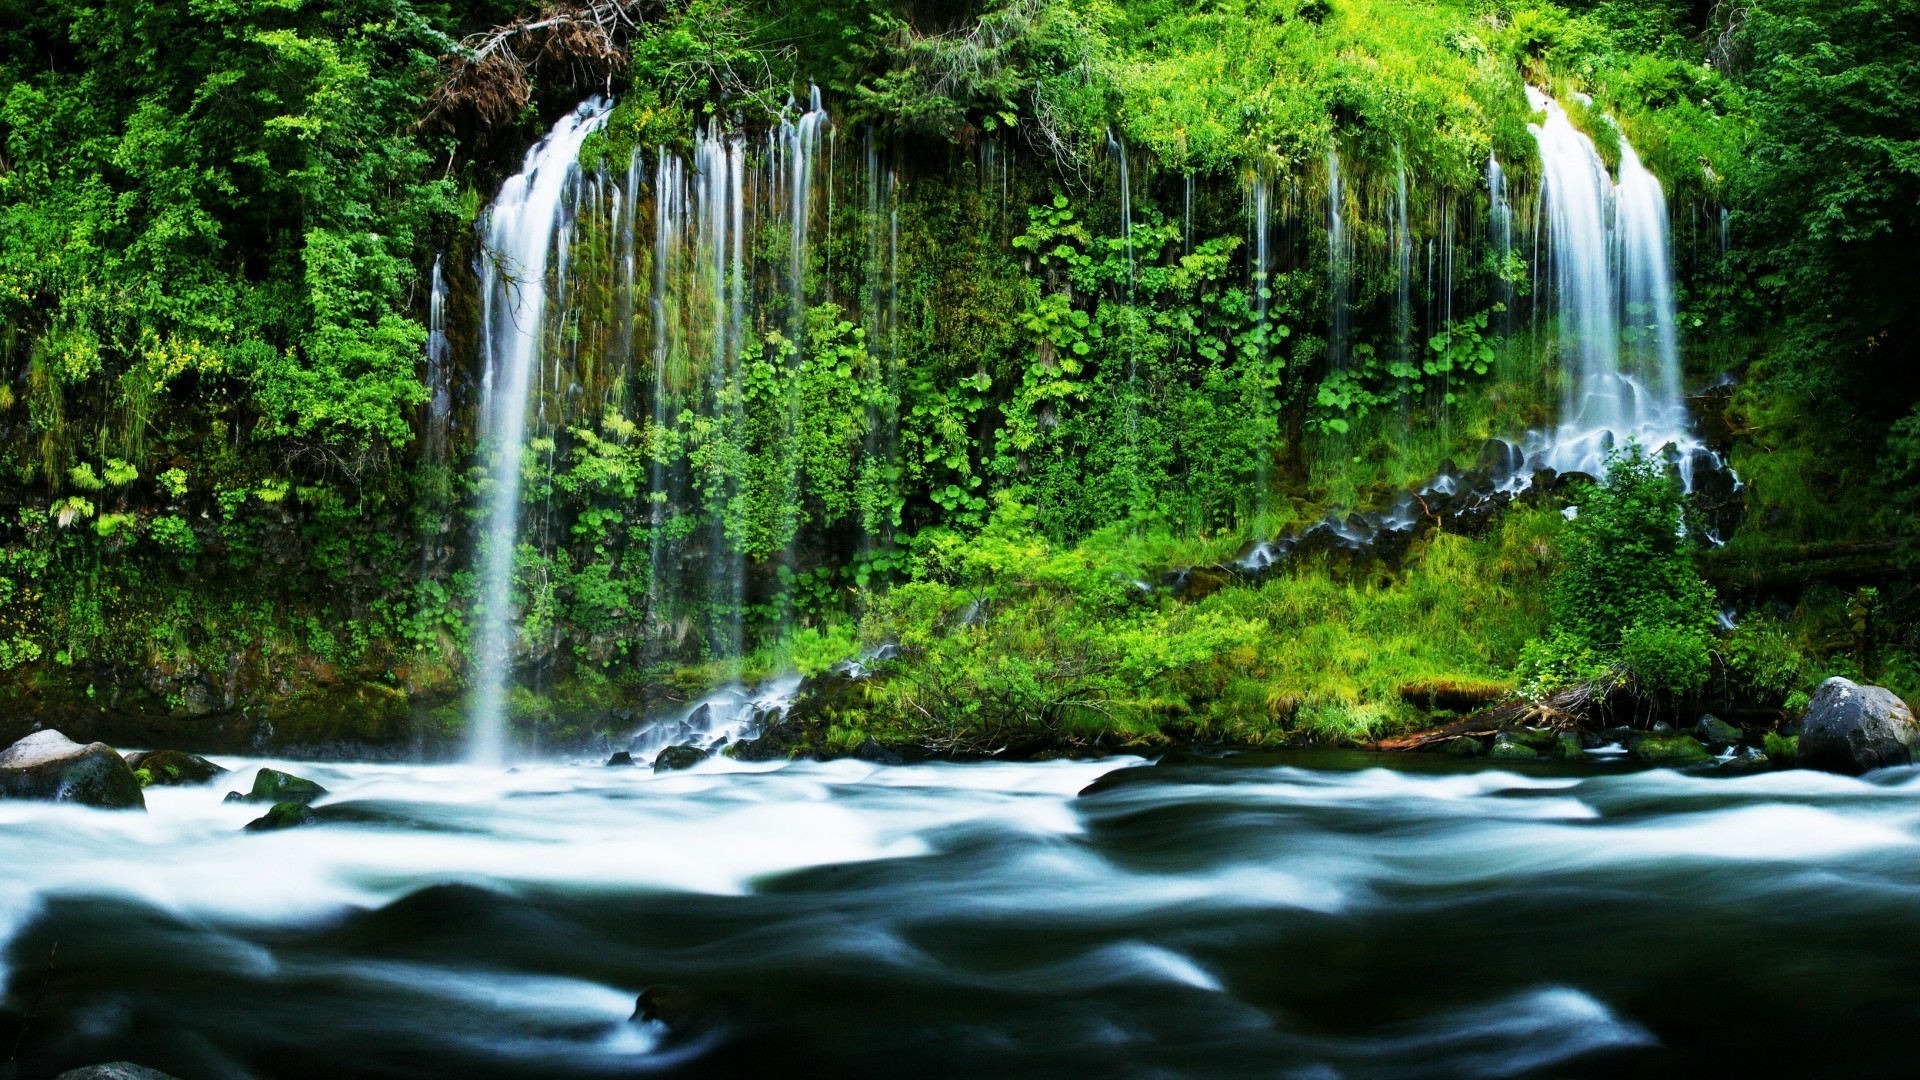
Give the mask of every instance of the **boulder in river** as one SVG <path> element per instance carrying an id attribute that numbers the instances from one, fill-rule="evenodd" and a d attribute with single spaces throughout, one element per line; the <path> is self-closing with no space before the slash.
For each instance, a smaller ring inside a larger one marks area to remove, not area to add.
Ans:
<path id="1" fill-rule="evenodd" d="M 1476 757 L 1484 755 L 1488 751 L 1479 739 L 1469 736 L 1459 736 L 1446 740 L 1442 745 L 1443 752 L 1451 756 L 1466 757 Z"/>
<path id="2" fill-rule="evenodd" d="M 177 1080 L 177 1078 L 160 1071 L 128 1062 L 115 1062 L 73 1069 L 59 1074 L 56 1080 Z"/>
<path id="3" fill-rule="evenodd" d="M 149 786 L 181 786 L 207 783 L 229 771 L 202 757 L 174 750 L 135 752 L 124 756 L 127 763 L 137 774 L 143 770 L 148 774 L 145 783 Z"/>
<path id="4" fill-rule="evenodd" d="M 635 762 L 630 751 L 616 751 L 610 755 L 609 759 L 604 763 L 608 767 L 633 766 Z"/>
<path id="5" fill-rule="evenodd" d="M 297 801 L 283 801 L 272 806 L 265 815 L 247 824 L 245 830 L 251 832 L 278 831 L 320 822 L 319 814 L 305 803 Z"/>
<path id="6" fill-rule="evenodd" d="M 1837 677 L 1828 679 L 1817 691 L 1804 714 L 1798 748 L 1802 766 L 1853 775 L 1879 768 L 1911 764 L 1920 735 L 1920 725 L 1907 705 L 1887 688 L 1862 685 Z"/>
<path id="7" fill-rule="evenodd" d="M 294 802 L 306 805 L 327 794 L 327 789 L 315 782 L 269 768 L 261 768 L 256 775 L 252 789 L 245 795 L 233 791 L 226 797 L 225 802 L 281 803 Z"/>
<path id="8" fill-rule="evenodd" d="M 659 772 L 686 769 L 697 765 L 708 757 L 708 753 L 699 747 L 688 745 L 669 746 L 658 753 L 653 763 L 653 772 Z"/>
<path id="9" fill-rule="evenodd" d="M 26 736 L 0 754 L 0 797 L 70 802 L 108 809 L 146 808 L 139 781 L 124 759 L 105 743 L 77 744 L 56 730 L 45 730 Z"/>

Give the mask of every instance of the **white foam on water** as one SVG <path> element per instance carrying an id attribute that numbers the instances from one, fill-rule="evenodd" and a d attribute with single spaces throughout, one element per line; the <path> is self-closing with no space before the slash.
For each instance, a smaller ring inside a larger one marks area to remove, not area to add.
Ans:
<path id="1" fill-rule="evenodd" d="M 1595 998 L 1569 987 L 1542 987 L 1496 1002 L 1453 1010 L 1373 1039 L 1319 1040 L 1327 1056 L 1355 1061 L 1362 1075 L 1373 1077 L 1451 1076 L 1506 1077 L 1534 1071 L 1600 1050 L 1656 1045 L 1653 1037 L 1643 1027 L 1618 1017 Z M 1329 1063 L 1293 1075 L 1338 1076 L 1344 1073 Z"/>

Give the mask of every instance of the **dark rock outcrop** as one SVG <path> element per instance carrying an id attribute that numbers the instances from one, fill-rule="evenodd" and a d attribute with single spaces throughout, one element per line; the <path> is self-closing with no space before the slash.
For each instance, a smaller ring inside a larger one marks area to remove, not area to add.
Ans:
<path id="1" fill-rule="evenodd" d="M 145 769 L 148 775 L 146 782 L 149 786 L 184 786 L 208 783 L 226 773 L 226 769 L 202 757 L 174 750 L 140 751 L 125 756 L 126 763 L 137 772 Z"/>
<path id="2" fill-rule="evenodd" d="M 145 804 L 139 781 L 124 759 L 105 743 L 77 744 L 58 731 L 47 730 L 28 735 L 0 754 L 0 797 L 69 802 L 109 809 L 145 809 Z"/>
<path id="3" fill-rule="evenodd" d="M 1876 686 L 1864 686 L 1836 676 L 1819 686 L 1804 715 L 1799 742 L 1800 763 L 1806 767 L 1853 775 L 1880 768 L 1911 764 L 1916 744 L 1920 744 L 1920 725 L 1907 705 L 1889 690 Z"/>
<path id="4" fill-rule="evenodd" d="M 631 752 L 627 751 L 618 751 L 611 754 L 604 765 L 611 767 L 631 766 L 635 765 Z"/>

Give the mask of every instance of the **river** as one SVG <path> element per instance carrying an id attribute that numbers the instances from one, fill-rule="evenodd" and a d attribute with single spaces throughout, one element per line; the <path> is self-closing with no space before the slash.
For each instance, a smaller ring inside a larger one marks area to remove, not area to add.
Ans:
<path id="1" fill-rule="evenodd" d="M 5 942 L 0 1054 L 21 1027 L 19 1076 L 126 1058 L 184 1077 L 1020 1076 L 1303 1077 L 1910 1075 L 1920 1020 L 1920 802 L 1912 769 L 1856 780 L 1798 771 L 1731 779 L 1600 764 L 1514 768 L 1434 757 L 1304 752 L 1212 758 L 880 767 L 853 761 L 752 766 L 717 760 L 682 774 L 556 762 L 505 769 L 224 760 L 237 771 L 210 787 L 148 789 L 148 814 L 0 801 L 0 939 Z M 330 823 L 266 835 L 241 831 L 262 809 L 220 801 L 267 763 L 327 785 Z M 648 986 L 672 1024 L 628 1019 Z"/>

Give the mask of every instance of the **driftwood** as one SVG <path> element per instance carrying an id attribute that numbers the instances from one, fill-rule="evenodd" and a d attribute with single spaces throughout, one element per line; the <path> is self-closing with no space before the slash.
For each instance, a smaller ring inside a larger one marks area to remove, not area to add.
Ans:
<path id="1" fill-rule="evenodd" d="M 1610 687 L 1588 683 L 1561 690 L 1541 700 L 1516 700 L 1485 709 L 1445 725 L 1381 740 L 1372 745 L 1374 749 L 1393 751 L 1415 750 L 1460 737 L 1483 737 L 1495 735 L 1503 728 L 1522 726 L 1538 728 L 1571 729 L 1582 727 L 1609 709 Z"/>

